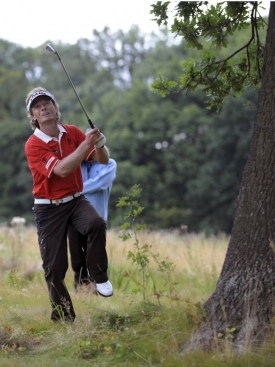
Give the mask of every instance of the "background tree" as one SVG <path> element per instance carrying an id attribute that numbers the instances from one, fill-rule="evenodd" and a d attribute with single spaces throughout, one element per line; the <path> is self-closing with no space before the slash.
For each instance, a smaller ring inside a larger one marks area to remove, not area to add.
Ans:
<path id="1" fill-rule="evenodd" d="M 275 5 L 271 2 L 264 56 L 262 52 L 263 47 L 258 36 L 258 27 L 263 26 L 263 20 L 257 12 L 261 2 L 229 2 L 218 4 L 207 11 L 202 11 L 203 2 L 179 2 L 175 19 L 172 29 L 188 39 L 189 45 L 195 46 L 203 50 L 202 62 L 197 62 L 193 69 L 189 63 L 189 70 L 181 80 L 181 90 L 197 87 L 200 82 L 203 89 L 212 95 L 211 104 L 221 105 L 222 101 L 231 93 L 237 94 L 250 85 L 256 87 L 261 84 L 256 122 L 254 128 L 250 152 L 239 192 L 231 237 L 225 260 L 215 291 L 204 304 L 205 318 L 186 348 L 214 348 L 222 345 L 222 339 L 227 339 L 229 333 L 231 339 L 240 350 L 248 345 L 261 342 L 273 336 L 275 269 L 275 228 L 274 224 L 275 212 L 274 170 L 275 162 L 274 148 L 275 140 L 273 121 L 274 117 L 274 98 L 275 66 L 273 61 L 275 56 Z M 243 51 L 233 63 L 233 56 L 222 60 L 216 58 L 217 54 L 210 55 L 200 41 L 200 37 L 211 36 L 212 45 L 227 46 L 227 33 L 231 34 L 244 27 L 250 27 L 252 36 L 239 51 Z M 158 2 L 153 11 L 160 23 L 168 18 L 166 13 L 168 2 L 164 3 Z M 155 89 L 166 93 L 168 87 L 173 84 L 159 79 L 154 85 Z"/>
<path id="2" fill-rule="evenodd" d="M 137 27 L 132 27 L 129 32 L 118 31 L 112 34 L 107 27 L 103 32 L 95 31 L 92 39 L 80 39 L 75 45 L 55 44 L 93 122 L 106 134 L 111 155 L 118 162 L 117 177 L 113 186 L 109 209 L 109 227 L 118 227 L 123 219 L 121 211 L 116 205 L 119 197 L 123 196 L 134 184 L 140 184 L 143 189 L 142 204 L 146 209 L 142 214 L 142 220 L 152 229 L 178 229 L 183 224 L 188 226 L 189 231 L 229 232 L 232 226 L 234 204 L 248 150 L 255 111 L 243 103 L 247 99 L 256 100 L 256 92 L 247 91 L 242 100 L 229 99 L 227 107 L 219 114 L 212 110 L 206 110 L 203 92 L 192 93 L 183 99 L 178 95 L 168 99 L 152 92 L 150 85 L 158 73 L 168 74 L 175 79 L 182 71 L 182 61 L 198 57 L 198 51 L 186 48 L 186 41 L 172 42 L 170 33 L 166 30 L 159 35 L 143 35 Z M 52 91 L 60 104 L 63 123 L 75 124 L 85 131 L 88 126 L 85 115 L 76 99 L 58 59 L 44 49 L 46 44 L 34 49 L 2 41 L 0 45 L 0 149 L 2 153 L 0 176 L 0 221 L 10 221 L 13 216 L 25 216 L 29 223 L 33 223 L 31 183 L 31 176 L 26 164 L 24 153 L 24 143 L 32 131 L 27 120 L 24 100 L 28 91 L 37 85 L 41 85 Z M 251 34 L 246 30 L 238 38 L 240 42 Z M 241 45 L 234 39 L 234 45 Z"/>

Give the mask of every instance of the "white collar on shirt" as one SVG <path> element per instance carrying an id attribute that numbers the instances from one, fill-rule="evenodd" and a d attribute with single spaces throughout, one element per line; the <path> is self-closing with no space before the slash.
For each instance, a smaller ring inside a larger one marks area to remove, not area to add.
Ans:
<path id="1" fill-rule="evenodd" d="M 36 128 L 34 132 L 35 137 L 36 136 L 46 143 L 48 143 L 52 140 L 57 140 L 56 138 L 52 137 L 49 136 L 40 130 L 41 129 Z M 59 142 L 61 138 L 61 137 L 63 133 L 67 133 L 63 126 L 62 126 L 58 124 L 59 134 Z"/>

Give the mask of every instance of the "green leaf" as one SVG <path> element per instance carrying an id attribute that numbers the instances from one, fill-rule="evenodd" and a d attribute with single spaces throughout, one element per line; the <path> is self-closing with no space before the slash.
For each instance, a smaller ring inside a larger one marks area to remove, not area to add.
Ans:
<path id="1" fill-rule="evenodd" d="M 119 227 L 119 231 L 127 229 L 131 227 L 131 224 L 129 222 L 125 222 Z"/>

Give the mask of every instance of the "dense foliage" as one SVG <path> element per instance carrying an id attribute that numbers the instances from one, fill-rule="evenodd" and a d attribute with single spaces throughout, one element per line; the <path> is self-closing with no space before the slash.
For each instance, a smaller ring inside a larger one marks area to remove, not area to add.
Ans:
<path id="1" fill-rule="evenodd" d="M 191 95 L 177 95 L 170 98 L 164 98 L 152 92 L 150 85 L 159 74 L 168 74 L 171 79 L 182 71 L 182 61 L 196 56 L 195 51 L 186 49 L 184 41 L 178 43 L 172 42 L 165 30 L 160 36 L 144 34 L 135 26 L 126 33 L 119 31 L 112 34 L 107 27 L 101 32 L 94 31 L 93 39 L 80 39 L 74 46 L 60 43 L 55 45 L 93 122 L 104 132 L 111 155 L 117 162 L 117 177 L 113 186 L 109 208 L 109 227 L 119 226 L 123 220 L 121 211 L 116 205 L 119 199 L 135 184 L 140 184 L 142 191 L 141 205 L 145 207 L 142 217 L 148 226 L 154 228 L 174 228 L 188 226 L 190 231 L 231 231 L 235 201 L 248 151 L 255 115 L 256 93 L 249 90 L 239 99 L 229 98 L 218 114 L 216 110 L 207 110 L 203 94 L 199 92 Z M 24 216 L 32 223 L 32 182 L 24 154 L 24 143 L 32 132 L 26 116 L 25 97 L 31 88 L 40 85 L 51 91 L 56 97 L 62 112 L 62 123 L 75 124 L 84 131 L 89 126 L 58 59 L 45 50 L 46 43 L 35 49 L 27 48 L 0 39 L 0 147 L 1 153 L 0 186 L 0 221 L 8 223 L 13 216 Z"/>

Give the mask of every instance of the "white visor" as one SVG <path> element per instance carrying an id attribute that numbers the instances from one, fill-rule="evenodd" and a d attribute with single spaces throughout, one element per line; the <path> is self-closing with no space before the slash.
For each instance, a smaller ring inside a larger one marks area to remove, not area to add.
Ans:
<path id="1" fill-rule="evenodd" d="M 53 95 L 47 91 L 40 91 L 36 92 L 32 94 L 26 107 L 27 111 L 30 111 L 30 108 L 33 101 L 38 97 L 42 96 L 46 96 L 50 97 L 53 101 L 55 101 Z"/>

